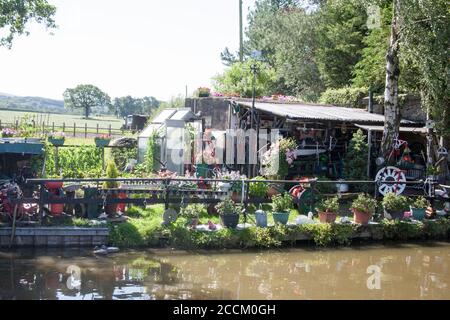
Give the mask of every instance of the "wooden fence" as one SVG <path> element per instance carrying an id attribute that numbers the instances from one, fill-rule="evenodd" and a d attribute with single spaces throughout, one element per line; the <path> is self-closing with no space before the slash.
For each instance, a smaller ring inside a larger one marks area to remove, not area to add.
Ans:
<path id="1" fill-rule="evenodd" d="M 111 123 L 106 127 L 100 127 L 98 122 L 95 127 L 89 126 L 86 122 L 84 125 L 75 123 L 75 122 L 71 124 L 63 122 L 62 124 L 55 124 L 55 122 L 50 123 L 46 122 L 39 123 L 35 122 L 32 122 L 26 125 L 27 129 L 35 133 L 45 134 L 53 132 L 63 132 L 70 135 L 74 137 L 84 136 L 86 138 L 89 136 L 100 134 L 108 134 L 114 136 L 122 136 L 126 133 L 131 133 L 137 130 L 133 130 L 121 128 L 122 129 L 112 128 Z M 0 130 L 4 128 L 11 128 L 17 130 L 21 128 L 21 123 L 17 120 L 13 123 L 3 122 L 0 118 Z"/>

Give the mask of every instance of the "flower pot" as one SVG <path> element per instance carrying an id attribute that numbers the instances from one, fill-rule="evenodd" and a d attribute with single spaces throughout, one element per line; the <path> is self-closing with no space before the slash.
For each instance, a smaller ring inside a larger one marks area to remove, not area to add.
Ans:
<path id="1" fill-rule="evenodd" d="M 279 192 L 275 187 L 271 186 L 270 186 L 268 190 L 267 195 L 270 199 L 271 198 L 276 195 L 280 193 Z"/>
<path id="2" fill-rule="evenodd" d="M 352 211 L 354 215 L 354 222 L 358 224 L 364 225 L 368 225 L 371 217 L 372 217 L 372 213 L 369 213 L 361 211 L 354 209 L 352 209 Z"/>
<path id="3" fill-rule="evenodd" d="M 105 212 L 108 216 L 112 216 L 116 214 L 117 213 L 118 203 L 110 203 L 105 205 Z M 117 197 L 117 195 L 115 194 L 113 194 L 109 196 L 109 199 L 116 199 Z"/>
<path id="4" fill-rule="evenodd" d="M 233 192 L 231 196 L 231 198 L 234 202 L 238 203 L 241 202 L 242 198 L 241 193 L 237 192 Z"/>
<path id="5" fill-rule="evenodd" d="M 65 139 L 60 139 L 48 138 L 48 140 L 52 145 L 56 146 L 60 146 L 64 145 Z"/>
<path id="6" fill-rule="evenodd" d="M 104 147 L 108 146 L 111 140 L 111 139 L 95 138 L 95 143 L 97 147 Z"/>
<path id="7" fill-rule="evenodd" d="M 223 226 L 229 228 L 236 228 L 239 222 L 239 215 L 237 214 L 224 214 L 226 215 L 221 215 L 221 221 Z"/>
<path id="8" fill-rule="evenodd" d="M 320 211 L 318 212 L 319 216 L 319 219 L 321 223 L 331 223 L 335 222 L 335 221 L 337 217 L 337 213 L 331 212 L 324 212 Z"/>
<path id="9" fill-rule="evenodd" d="M 117 210 L 123 213 L 125 212 L 126 208 L 126 203 L 119 203 L 117 207 Z M 127 196 L 125 192 L 119 192 L 118 196 L 120 200 L 121 199 L 127 199 Z"/>
<path id="10" fill-rule="evenodd" d="M 256 225 L 257 227 L 261 227 L 263 228 L 267 227 L 267 213 L 261 210 L 257 210 L 255 213 Z"/>
<path id="11" fill-rule="evenodd" d="M 404 211 L 393 211 L 385 209 L 384 210 L 384 216 L 387 217 L 386 214 L 390 215 L 391 219 L 394 220 L 403 220 L 404 216 Z"/>
<path id="12" fill-rule="evenodd" d="M 274 212 L 273 214 L 273 218 L 274 222 L 279 224 L 286 225 L 288 221 L 290 213 L 291 212 Z"/>
<path id="13" fill-rule="evenodd" d="M 415 220 L 419 220 L 420 221 L 424 219 L 425 217 L 426 212 L 426 208 L 415 208 L 411 207 L 410 209 L 413 217 Z"/>

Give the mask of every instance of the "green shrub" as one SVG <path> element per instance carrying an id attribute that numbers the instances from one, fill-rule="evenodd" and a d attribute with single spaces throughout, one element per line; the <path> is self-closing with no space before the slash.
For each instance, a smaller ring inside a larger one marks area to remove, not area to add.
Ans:
<path id="1" fill-rule="evenodd" d="M 269 187 L 267 183 L 268 182 L 251 182 L 253 183 L 249 183 L 249 195 L 253 197 L 263 198 L 266 197 Z M 266 180 L 263 176 L 259 176 L 252 179 L 254 181 L 264 181 Z"/>
<path id="2" fill-rule="evenodd" d="M 424 209 L 428 207 L 428 201 L 422 196 L 418 196 L 411 205 L 414 208 L 420 209 Z"/>
<path id="3" fill-rule="evenodd" d="M 205 205 L 201 204 L 190 204 L 180 210 L 180 216 L 184 217 L 187 219 L 192 219 L 199 218 L 202 213 L 206 211 L 206 209 Z"/>
<path id="4" fill-rule="evenodd" d="M 324 92 L 322 94 L 319 101 L 323 103 L 346 107 L 358 108 L 362 106 L 362 99 L 368 95 L 368 88 L 360 87 L 344 87 L 346 88 L 334 89 L 328 89 Z"/>
<path id="5" fill-rule="evenodd" d="M 336 195 L 336 197 L 326 198 L 321 201 L 317 206 L 317 209 L 322 212 L 330 212 L 337 213 L 339 209 L 339 199 Z"/>
<path id="6" fill-rule="evenodd" d="M 106 178 L 113 179 L 118 178 L 119 174 L 117 167 L 114 161 L 112 160 L 110 160 L 107 165 L 106 172 Z M 103 184 L 103 188 L 118 188 L 118 182 L 116 181 L 105 181 Z"/>
<path id="7" fill-rule="evenodd" d="M 215 207 L 219 215 L 238 214 L 242 211 L 242 206 L 238 204 L 235 204 L 231 198 L 227 197 L 216 205 Z"/>
<path id="8" fill-rule="evenodd" d="M 357 210 L 361 212 L 369 213 L 373 214 L 375 212 L 377 204 L 377 201 L 369 195 L 361 193 L 358 196 L 352 203 L 351 208 Z"/>
<path id="9" fill-rule="evenodd" d="M 285 192 L 286 193 L 276 195 L 272 197 L 272 206 L 273 212 L 289 212 L 293 205 L 292 197 L 289 193 Z"/>
<path id="10" fill-rule="evenodd" d="M 367 137 L 363 133 L 362 129 L 358 129 L 353 135 L 352 139 L 350 141 L 349 145 L 344 161 L 344 178 L 347 180 L 360 180 L 367 177 L 367 166 L 368 148 Z M 367 191 L 367 185 L 355 185 L 352 189 Z"/>
<path id="11" fill-rule="evenodd" d="M 385 195 L 382 201 L 382 204 L 385 209 L 389 211 L 398 212 L 407 210 L 409 207 L 409 201 L 407 197 L 390 192 Z"/>

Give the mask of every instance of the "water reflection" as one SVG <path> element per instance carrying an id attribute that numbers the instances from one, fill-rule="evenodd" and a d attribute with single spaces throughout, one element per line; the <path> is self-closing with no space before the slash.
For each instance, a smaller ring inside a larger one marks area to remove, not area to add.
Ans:
<path id="1" fill-rule="evenodd" d="M 32 251 L 0 252 L 0 299 L 450 299 L 450 243 L 422 244 L 389 247 L 375 246 L 326 250 L 293 249 L 280 251 L 216 253 L 212 252 L 196 253 L 157 251 L 138 252 L 130 251 L 107 257 L 95 257 L 88 251 Z M 372 270 L 379 270 L 379 288 L 370 287 L 369 283 Z"/>

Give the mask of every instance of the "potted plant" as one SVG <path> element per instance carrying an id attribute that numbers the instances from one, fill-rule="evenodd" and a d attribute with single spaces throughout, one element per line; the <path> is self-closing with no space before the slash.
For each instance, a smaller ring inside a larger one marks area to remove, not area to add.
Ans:
<path id="1" fill-rule="evenodd" d="M 418 197 L 417 197 L 410 207 L 411 213 L 414 219 L 422 221 L 425 217 L 426 211 L 426 209 L 429 205 L 427 200 L 422 196 Z"/>
<path id="2" fill-rule="evenodd" d="M 60 146 L 64 145 L 65 139 L 65 134 L 62 132 L 53 132 L 48 135 L 48 140 L 52 145 L 56 146 Z"/>
<path id="3" fill-rule="evenodd" d="M 204 211 L 204 205 L 200 204 L 190 204 L 183 208 L 181 210 L 180 215 L 188 220 L 188 224 L 193 228 L 194 228 L 198 225 L 200 212 Z"/>
<path id="4" fill-rule="evenodd" d="M 95 143 L 97 147 L 104 147 L 108 146 L 112 138 L 112 136 L 108 134 L 100 134 L 102 135 L 97 135 L 94 139 Z"/>
<path id="5" fill-rule="evenodd" d="M 212 91 L 208 88 L 206 87 L 199 87 L 198 90 L 198 97 L 209 97 L 211 92 Z"/>
<path id="6" fill-rule="evenodd" d="M 382 203 L 385 213 L 385 217 L 389 217 L 389 216 L 393 219 L 399 219 L 399 220 L 403 219 L 405 210 L 408 210 L 409 206 L 408 198 L 404 196 L 398 195 L 392 192 L 388 192 L 384 197 Z"/>
<path id="7" fill-rule="evenodd" d="M 319 219 L 321 223 L 331 223 L 335 222 L 339 208 L 339 200 L 337 196 L 335 197 L 327 198 L 321 201 L 317 207 L 316 209 L 319 215 Z"/>
<path id="8" fill-rule="evenodd" d="M 239 222 L 239 214 L 241 210 L 241 205 L 239 205 L 235 204 L 233 200 L 229 197 L 227 197 L 216 205 L 215 207 L 220 216 L 223 227 L 224 226 L 228 228 L 236 228 Z"/>
<path id="9" fill-rule="evenodd" d="M 114 179 L 118 177 L 119 173 L 115 163 L 113 160 L 110 160 L 107 165 L 106 170 L 106 178 L 110 179 Z M 114 215 L 117 211 L 118 203 L 111 203 L 113 204 L 109 204 L 105 205 L 105 213 L 108 215 Z M 104 189 L 109 189 L 118 188 L 118 182 L 116 181 L 106 181 L 102 184 Z M 116 192 L 109 195 L 109 199 L 113 199 L 117 198 Z"/>
<path id="10" fill-rule="evenodd" d="M 13 130 L 15 129 L 9 128 L 3 128 L 1 132 L 2 139 L 3 138 L 9 138 L 13 137 L 17 135 L 17 131 Z"/>
<path id="11" fill-rule="evenodd" d="M 358 224 L 364 225 L 368 224 L 370 219 L 373 215 L 375 211 L 377 205 L 377 201 L 369 195 L 361 193 L 356 199 L 352 202 L 351 209 L 354 215 L 354 222 Z"/>
<path id="12" fill-rule="evenodd" d="M 264 182 L 266 180 L 263 176 L 259 176 L 254 178 L 253 178 L 251 183 L 250 181 L 249 186 L 249 196 L 255 198 L 262 199 L 266 197 L 269 189 L 268 183 Z M 257 182 L 253 182 L 254 181 L 259 181 Z"/>
<path id="13" fill-rule="evenodd" d="M 273 217 L 275 223 L 279 223 L 285 225 L 287 224 L 292 206 L 293 206 L 292 197 L 289 193 L 285 193 L 276 195 L 272 197 L 272 201 Z"/>

